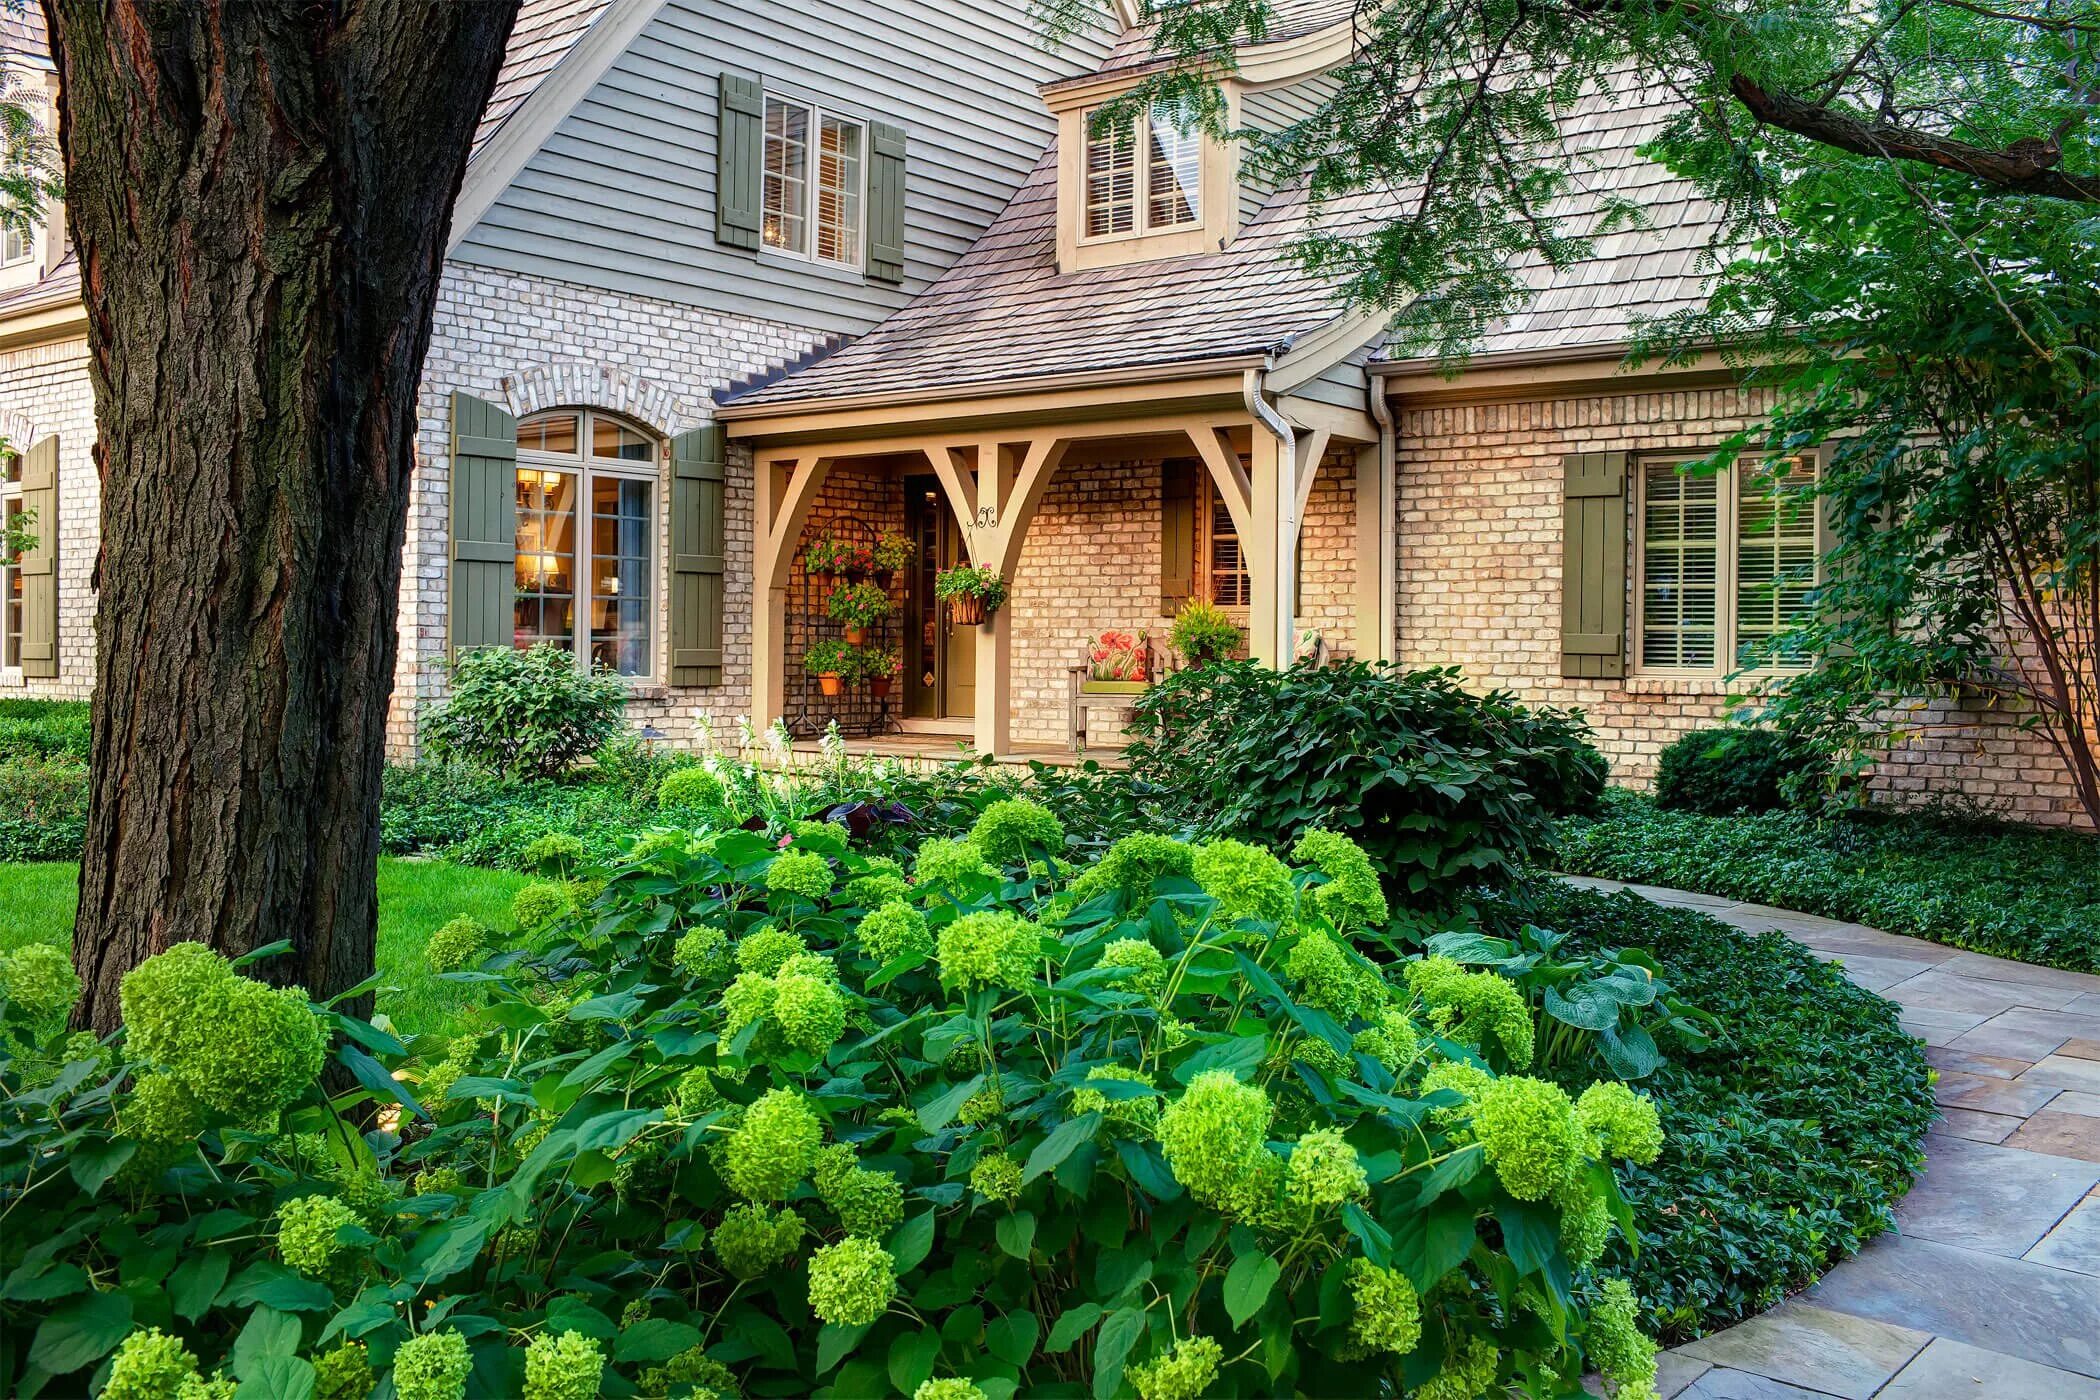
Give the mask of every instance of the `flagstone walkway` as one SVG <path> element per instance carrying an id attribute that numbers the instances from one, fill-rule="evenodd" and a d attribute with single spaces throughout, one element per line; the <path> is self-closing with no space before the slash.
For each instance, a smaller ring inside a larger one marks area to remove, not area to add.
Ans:
<path id="1" fill-rule="evenodd" d="M 1603 890 L 1628 888 L 1661 904 L 1693 908 L 1748 931 L 1780 931 L 1841 966 L 1853 982 L 1892 1000 L 1940 1073 L 1936 1093 L 1943 1119 L 1928 1132 L 1926 1167 L 1897 1211 L 1898 1229 L 1831 1269 L 1818 1284 L 1774 1310 L 1665 1354 L 1660 1377 L 1664 1400 L 1871 1400 L 2100 1400 L 2100 978 L 1976 954 L 1849 923 L 1706 895 L 1574 877 L 1570 882 Z"/>

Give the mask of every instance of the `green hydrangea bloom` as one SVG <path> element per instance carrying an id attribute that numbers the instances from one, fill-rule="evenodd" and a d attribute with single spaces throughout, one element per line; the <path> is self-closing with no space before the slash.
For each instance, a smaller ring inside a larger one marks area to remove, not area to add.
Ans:
<path id="1" fill-rule="evenodd" d="M 460 915 L 451 920 L 430 935 L 424 951 L 426 963 L 433 972 L 441 974 L 466 970 L 479 964 L 496 942 L 496 932 L 483 922 L 468 915 Z"/>
<path id="2" fill-rule="evenodd" d="M 1156 1132 L 1173 1175 L 1198 1202 L 1235 1215 L 1250 1215 L 1259 1209 L 1280 1165 L 1265 1146 L 1273 1109 L 1263 1089 L 1240 1081 L 1227 1071 L 1211 1070 L 1197 1075 L 1183 1095 L 1163 1110 Z"/>
<path id="3" fill-rule="evenodd" d="M 937 955 L 942 982 L 957 987 L 999 987 L 1017 991 L 1029 986 L 1040 945 L 1038 929 L 1010 911 L 998 910 L 966 914 L 943 929 L 937 940 Z"/>
<path id="4" fill-rule="evenodd" d="M 723 1364 L 707 1356 L 703 1347 L 695 1345 L 673 1356 L 661 1366 L 644 1370 L 640 1377 L 641 1394 L 646 1397 L 666 1397 L 674 1386 L 690 1386 L 692 1400 L 733 1400 L 739 1393 L 734 1374 Z"/>
<path id="5" fill-rule="evenodd" d="M 1306 831 L 1292 849 L 1292 859 L 1302 865 L 1310 865 L 1328 877 L 1328 883 L 1317 887 L 1312 895 L 1315 905 L 1337 930 L 1380 926 L 1389 918 L 1389 906 L 1378 875 L 1365 852 L 1354 840 L 1342 834 L 1317 828 Z"/>
<path id="6" fill-rule="evenodd" d="M 765 883 L 769 892 L 791 896 L 813 902 L 822 900 L 833 888 L 834 878 L 832 868 L 824 856 L 814 851 L 791 849 L 778 854 L 767 868 Z"/>
<path id="7" fill-rule="evenodd" d="M 957 1114 L 957 1120 L 968 1126 L 980 1126 L 996 1119 L 1004 1113 L 1006 1105 L 1001 1079 L 993 1079 L 986 1086 L 967 1098 Z"/>
<path id="8" fill-rule="evenodd" d="M 5 996 L 13 1016 L 30 1027 L 38 1037 L 55 1033 L 63 1027 L 83 988 L 65 949 L 46 943 L 27 943 L 10 953 L 0 955 L 0 994 Z"/>
<path id="9" fill-rule="evenodd" d="M 969 1179 L 970 1187 L 990 1200 L 1004 1204 L 1010 1204 L 1019 1198 L 1023 1188 L 1023 1172 L 1020 1164 L 1004 1154 L 995 1153 L 982 1156 L 972 1169 Z"/>
<path id="10" fill-rule="evenodd" d="M 1530 1065 L 1534 1052 L 1534 1027 L 1531 1011 L 1515 984 L 1492 972 L 1469 972 L 1447 957 L 1427 957 L 1408 965 L 1406 976 L 1410 987 L 1425 1003 L 1431 1025 L 1448 1038 L 1477 1049 L 1492 1034 L 1513 1067 L 1522 1068 Z"/>
<path id="11" fill-rule="evenodd" d="M 1296 984 L 1302 1000 L 1328 1011 L 1345 1020 L 1357 1015 L 1363 1007 L 1365 987 L 1358 967 L 1348 952 L 1336 940 L 1319 931 L 1309 931 L 1296 942 L 1285 959 L 1284 971 Z"/>
<path id="12" fill-rule="evenodd" d="M 238 1389 L 237 1378 L 221 1372 L 207 1379 L 200 1376 L 184 1380 L 176 1393 L 176 1400 L 234 1400 Z"/>
<path id="13" fill-rule="evenodd" d="M 758 1204 L 742 1204 L 730 1207 L 711 1236 L 713 1250 L 725 1269 L 734 1276 L 747 1282 L 763 1276 L 796 1253 L 806 1229 L 802 1217 L 792 1209 L 771 1210 Z"/>
<path id="14" fill-rule="evenodd" d="M 808 1292 L 811 1309 L 822 1320 L 844 1326 L 860 1326 L 872 1323 L 886 1312 L 895 1293 L 894 1260 L 875 1240 L 850 1235 L 839 1243 L 817 1250 L 810 1258 Z"/>
<path id="15" fill-rule="evenodd" d="M 469 1188 L 462 1173 L 449 1165 L 418 1171 L 411 1177 L 411 1189 L 415 1195 L 443 1194 L 456 1196 L 462 1194 Z"/>
<path id="16" fill-rule="evenodd" d="M 125 1337 L 111 1357 L 109 1375 L 100 1396 L 105 1400 L 175 1400 L 186 1383 L 198 1381 L 197 1359 L 180 1338 L 154 1328 L 135 1332 Z"/>
<path id="17" fill-rule="evenodd" d="M 1304 1133 L 1297 1141 L 1286 1164 L 1284 1180 L 1285 1201 L 1304 1211 L 1334 1210 L 1351 1201 L 1362 1199 L 1368 1192 L 1367 1177 L 1355 1147 L 1348 1143 L 1339 1129 L 1329 1128 Z"/>
<path id="18" fill-rule="evenodd" d="M 130 1099 L 119 1106 L 118 1123 L 124 1135 L 143 1142 L 179 1144 L 193 1143 L 205 1127 L 201 1105 L 180 1082 L 169 1074 L 148 1074 L 136 1079 Z"/>
<path id="19" fill-rule="evenodd" d="M 557 1337 L 544 1333 L 533 1338 L 527 1349 L 525 1359 L 524 1400 L 593 1400 L 598 1395 L 605 1359 L 597 1342 L 575 1331 L 565 1331 Z"/>
<path id="20" fill-rule="evenodd" d="M 1216 901 L 1219 917 L 1227 922 L 1249 919 L 1272 924 L 1280 923 L 1289 913 L 1294 897 L 1289 868 L 1266 849 L 1230 839 L 1217 839 L 1198 847 L 1192 859 L 1192 873 L 1199 886 Z"/>
<path id="21" fill-rule="evenodd" d="M 968 1380 L 959 1378 L 938 1378 L 925 1381 L 914 1392 L 913 1400 L 988 1400 L 987 1394 Z"/>
<path id="22" fill-rule="evenodd" d="M 742 1122 L 729 1139 L 725 1152 L 725 1176 L 732 1188 L 751 1201 L 781 1200 L 807 1174 L 822 1138 L 822 1127 L 806 1101 L 794 1091 L 774 1088 L 748 1107 Z"/>
<path id="23" fill-rule="evenodd" d="M 1167 964 L 1163 954 L 1149 941 L 1139 938 L 1124 938 L 1111 941 L 1103 951 L 1098 965 L 1102 967 L 1131 969 L 1132 973 L 1117 984 L 1120 989 L 1134 992 L 1147 997 L 1154 997 L 1164 989 L 1168 975 Z"/>
<path id="24" fill-rule="evenodd" d="M 685 852 L 689 838 L 684 833 L 668 830 L 653 830 L 637 836 L 626 849 L 625 858 L 630 864 L 645 865 L 657 862 L 659 858 L 674 852 Z"/>
<path id="25" fill-rule="evenodd" d="M 1606 1152 L 1644 1166 L 1654 1162 L 1664 1141 L 1658 1112 L 1650 1099 L 1619 1082 L 1601 1081 L 1586 1088 L 1576 1102 L 1576 1112 L 1583 1125 L 1594 1133 Z"/>
<path id="26" fill-rule="evenodd" d="M 1217 1377 L 1223 1357 L 1222 1346 L 1208 1336 L 1192 1336 L 1177 1341 L 1169 1352 L 1163 1353 L 1146 1362 L 1129 1368 L 1126 1375 L 1142 1400 L 1196 1400 Z"/>
<path id="27" fill-rule="evenodd" d="M 571 911 L 573 904 L 573 892 L 566 884 L 550 881 L 541 881 L 524 886 L 514 895 L 510 910 L 513 925 L 519 933 L 533 932 Z"/>
<path id="28" fill-rule="evenodd" d="M 811 1176 L 820 1198 L 838 1217 L 847 1234 L 879 1239 L 902 1222 L 904 1213 L 903 1185 L 887 1172 L 859 1167 L 851 1148 L 838 1143 L 820 1150 Z"/>
<path id="29" fill-rule="evenodd" d="M 135 967 L 121 982 L 120 1001 L 132 1059 L 165 1070 L 209 1110 L 243 1122 L 261 1122 L 298 1097 L 320 1072 L 327 1037 L 302 988 L 272 988 L 239 975 L 226 960 L 199 943 L 181 943 Z"/>
<path id="30" fill-rule="evenodd" d="M 1432 1114 L 1432 1121 L 1445 1127 L 1471 1118 L 1476 1104 L 1495 1082 L 1493 1077 L 1475 1064 L 1456 1060 L 1438 1062 L 1425 1071 L 1420 1086 L 1423 1096 L 1442 1090 L 1449 1090 L 1463 1096 L 1466 1101 L 1463 1105 L 1435 1110 Z"/>
<path id="31" fill-rule="evenodd" d="M 440 1332 L 419 1334 L 404 1342 L 394 1355 L 392 1379 L 400 1400 L 463 1400 L 467 1378 L 472 1369 L 472 1360 L 466 1338 L 456 1331 L 449 1329 Z"/>
<path id="32" fill-rule="evenodd" d="M 979 815 L 967 837 L 987 861 L 999 866 L 1016 865 L 1037 855 L 1057 856 L 1063 851 L 1066 834 L 1062 824 L 1048 808 L 1027 799 L 1009 798 L 992 802 Z"/>
<path id="33" fill-rule="evenodd" d="M 1448 1358 L 1436 1375 L 1409 1393 L 1409 1400 L 1479 1400 L 1489 1394 L 1494 1384 L 1500 1362 L 1500 1353 L 1493 1344 L 1484 1338 L 1476 1336 L 1468 1339 L 1461 1354 Z"/>
<path id="34" fill-rule="evenodd" d="M 314 1400 L 367 1400 L 374 1386 L 374 1374 L 370 1364 L 366 1345 L 362 1342 L 346 1341 L 313 1359 L 315 1374 Z"/>
<path id="35" fill-rule="evenodd" d="M 845 855 L 850 841 L 850 833 L 844 825 L 821 819 L 807 819 L 794 822 L 791 827 L 791 834 L 795 845 L 805 850 L 836 857 Z"/>
<path id="36" fill-rule="evenodd" d="M 314 1277 L 326 1276 L 343 1247 L 336 1242 L 336 1232 L 341 1226 L 361 1224 L 359 1214 L 345 1203 L 333 1197 L 310 1195 L 289 1200 L 279 1207 L 277 1238 L 279 1252 L 285 1263 L 301 1273 Z"/>
<path id="37" fill-rule="evenodd" d="M 1352 1051 L 1368 1055 L 1389 1070 L 1398 1073 L 1414 1061 L 1420 1051 L 1420 1040 L 1415 1028 L 1404 1013 L 1392 1008 L 1384 1008 L 1377 1013 L 1374 1025 L 1356 1034 L 1352 1041 Z"/>
<path id="38" fill-rule="evenodd" d="M 1111 1098 L 1101 1090 L 1082 1087 L 1074 1090 L 1072 1097 L 1072 1111 L 1075 1116 L 1091 1111 L 1099 1111 L 1110 1128 L 1131 1136 L 1150 1137 L 1156 1130 L 1161 1110 L 1160 1100 L 1155 1096 L 1127 1098 Z M 1153 1085 L 1152 1077 L 1139 1070 L 1125 1066 L 1105 1065 L 1089 1070 L 1087 1082 L 1116 1081 Z"/>
<path id="39" fill-rule="evenodd" d="M 723 1036 L 733 1039 L 749 1025 L 765 1020 L 772 1012 L 775 996 L 775 984 L 770 977 L 754 972 L 745 972 L 739 974 L 724 990 L 721 1001 L 724 1013 Z"/>
<path id="40" fill-rule="evenodd" d="M 900 899 L 884 903 L 862 918 L 857 929 L 856 937 L 862 951 L 880 967 L 908 953 L 931 953 L 933 941 L 924 917 L 919 910 Z"/>
<path id="41" fill-rule="evenodd" d="M 997 874 L 986 861 L 983 851 L 966 839 L 936 838 L 922 843 L 914 860 L 913 875 L 915 883 L 953 889 L 972 879 L 993 876 Z"/>
<path id="42" fill-rule="evenodd" d="M 1409 1278 L 1398 1270 L 1381 1268 L 1360 1257 L 1349 1260 L 1347 1276 L 1352 1303 L 1351 1335 L 1358 1343 L 1371 1350 L 1403 1354 L 1412 1351 L 1422 1335 L 1419 1298 Z"/>
<path id="43" fill-rule="evenodd" d="M 797 1049 L 816 1054 L 829 1049 L 844 1034 L 846 1018 L 845 1004 L 830 980 L 805 973 L 784 973 L 776 979 L 772 1013 L 787 1043 Z"/>
<path id="44" fill-rule="evenodd" d="M 1143 898 L 1150 893 L 1158 879 L 1171 875 L 1185 877 L 1191 874 L 1194 851 L 1187 843 L 1154 833 L 1136 833 L 1119 839 L 1070 886 L 1070 893 L 1080 901 L 1113 890 L 1126 901 Z"/>
<path id="45" fill-rule="evenodd" d="M 724 1100 L 710 1073 L 703 1067 L 694 1067 L 683 1072 L 675 1082 L 670 1103 L 677 1121 L 690 1122 L 723 1106 Z"/>
<path id="46" fill-rule="evenodd" d="M 667 775 L 658 787 L 657 800 L 659 808 L 664 810 L 707 813 L 719 812 L 725 806 L 726 790 L 721 778 L 703 766 L 697 765 L 678 769 Z"/>
<path id="47" fill-rule="evenodd" d="M 901 874 L 882 872 L 862 875 L 851 879 L 844 887 L 843 896 L 846 903 L 852 906 L 865 909 L 876 909 L 888 903 L 907 899 L 911 892 L 911 885 Z"/>
<path id="48" fill-rule="evenodd" d="M 714 925 L 699 925 L 688 930 L 678 938 L 673 948 L 672 960 L 674 968 L 689 979 L 704 979 L 719 975 L 727 966 L 729 945 L 726 930 Z"/>
<path id="49" fill-rule="evenodd" d="M 1582 1156 L 1583 1138 L 1570 1099 L 1556 1084 L 1526 1076 L 1506 1076 L 1494 1081 L 1479 1098 L 1473 1116 L 1473 1127 L 1486 1159 L 1511 1195 L 1522 1201 L 1543 1200 L 1566 1178 Z"/>
<path id="50" fill-rule="evenodd" d="M 538 870 L 565 875 L 587 858 L 587 849 L 582 839 L 572 834 L 550 832 L 537 837 L 526 846 L 521 854 L 525 865 Z"/>
<path id="51" fill-rule="evenodd" d="M 767 923 L 735 943 L 735 955 L 738 966 L 745 971 L 769 977 L 777 973 L 791 956 L 808 951 L 807 944 L 800 936 Z"/>
<path id="52" fill-rule="evenodd" d="M 1570 1260 L 1579 1266 L 1591 1263 L 1601 1256 L 1612 1227 L 1612 1217 L 1606 1201 L 1592 1189 L 1581 1173 L 1572 1173 L 1553 1191 L 1552 1200 L 1560 1214 L 1559 1239 Z"/>
<path id="53" fill-rule="evenodd" d="M 1590 1310 L 1584 1341 L 1589 1360 L 1612 1386 L 1616 1400 L 1654 1400 L 1657 1365 L 1657 1344 L 1638 1330 L 1639 1303 L 1626 1279 L 1614 1278 L 1604 1282 L 1599 1300 Z"/>

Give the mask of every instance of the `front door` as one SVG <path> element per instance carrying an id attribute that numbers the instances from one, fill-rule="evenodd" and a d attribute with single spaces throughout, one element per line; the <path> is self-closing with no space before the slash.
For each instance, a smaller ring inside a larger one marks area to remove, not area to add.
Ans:
<path id="1" fill-rule="evenodd" d="M 917 549 L 906 591 L 905 715 L 921 719 L 968 718 L 974 715 L 974 627 L 956 627 L 934 595 L 934 578 L 939 571 L 968 561 L 957 522 L 936 476 L 908 476 L 904 482 L 907 530 Z"/>

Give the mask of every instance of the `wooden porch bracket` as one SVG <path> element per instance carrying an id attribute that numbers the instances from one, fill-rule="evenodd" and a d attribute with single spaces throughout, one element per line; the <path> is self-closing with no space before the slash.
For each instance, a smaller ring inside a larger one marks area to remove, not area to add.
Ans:
<path id="1" fill-rule="evenodd" d="M 786 684 L 786 571 L 817 494 L 835 459 L 806 451 L 791 460 L 759 453 L 754 462 L 754 545 L 751 712 L 753 724 L 762 731 L 784 715 Z"/>

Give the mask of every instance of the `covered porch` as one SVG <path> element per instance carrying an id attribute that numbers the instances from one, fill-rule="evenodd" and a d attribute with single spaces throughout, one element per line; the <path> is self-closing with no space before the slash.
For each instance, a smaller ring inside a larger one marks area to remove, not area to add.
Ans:
<path id="1" fill-rule="evenodd" d="M 1374 661 L 1391 655 L 1392 485 L 1378 427 L 1363 410 L 1304 396 L 1264 394 L 1254 373 L 1225 373 L 1153 386 L 1101 387 L 865 408 L 799 405 L 728 415 L 731 441 L 751 450 L 754 472 L 753 723 L 821 719 L 807 704 L 803 659 L 821 623 L 805 563 L 808 545 L 847 525 L 866 537 L 889 529 L 908 536 L 920 555 L 914 569 L 882 582 L 893 596 L 905 671 L 890 706 L 869 742 L 930 744 L 947 758 L 961 739 L 979 753 L 1021 760 L 1070 751 L 1066 727 L 1067 668 L 1085 660 L 1088 641 L 1106 629 L 1145 631 L 1161 651 L 1172 615 L 1191 598 L 1218 602 L 1244 628 L 1247 654 L 1270 665 L 1288 662 L 1302 630 L 1317 630 L 1333 649 Z M 927 597 L 934 565 L 968 562 L 1000 574 L 1010 601 L 979 625 L 959 628 Z"/>

